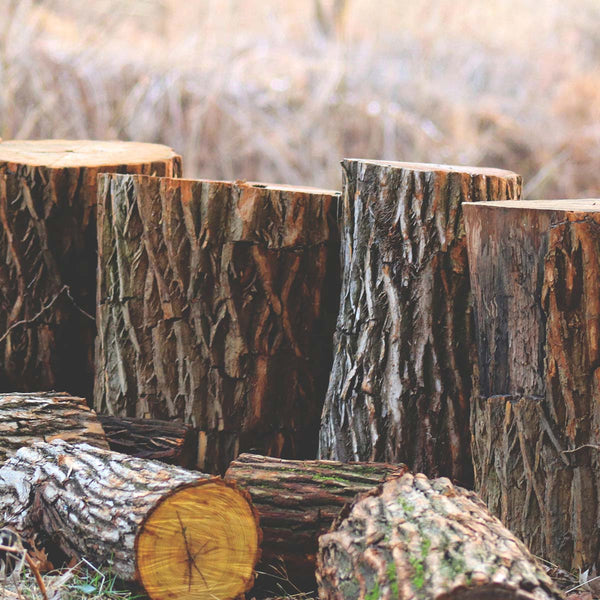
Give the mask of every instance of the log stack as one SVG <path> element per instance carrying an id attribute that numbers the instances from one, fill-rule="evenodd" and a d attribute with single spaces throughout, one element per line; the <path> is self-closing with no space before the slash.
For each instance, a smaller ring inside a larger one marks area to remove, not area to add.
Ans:
<path id="1" fill-rule="evenodd" d="M 208 472 L 222 472 L 240 451 L 252 449 L 266 455 L 308 458 L 316 454 L 318 425 L 331 362 L 331 342 L 339 293 L 338 242 L 336 219 L 338 192 L 258 184 L 184 180 L 138 176 L 110 175 L 100 177 L 98 220 L 99 249 L 96 380 L 94 406 L 99 413 L 181 421 L 200 430 L 198 468 Z"/>
<path id="2" fill-rule="evenodd" d="M 597 527 L 599 519 L 600 475 L 600 409 L 600 200 L 504 202 L 468 205 L 465 210 L 472 287 L 475 300 L 481 383 L 473 402 L 472 427 L 476 490 L 492 511 L 537 554 L 568 570 L 599 565 Z"/>
<path id="3" fill-rule="evenodd" d="M 334 346 L 335 356 L 321 424 L 319 457 L 338 460 L 403 461 L 411 468 L 432 475 L 446 475 L 467 485 L 472 481 L 470 453 L 469 405 L 476 362 L 466 243 L 462 214 L 463 203 L 520 198 L 521 176 L 502 170 L 362 160 L 343 160 L 344 186 L 341 215 L 343 282 Z"/>
<path id="4" fill-rule="evenodd" d="M 95 214 L 98 172 L 142 173 L 175 176 L 181 175 L 181 159 L 171 149 L 161 145 L 126 142 L 40 140 L 0 142 L 0 299 L 0 392 L 52 390 L 59 389 L 88 398 L 92 398 L 93 386 L 97 249 Z"/>
<path id="5" fill-rule="evenodd" d="M 256 516 L 245 493 L 221 479 L 157 462 L 130 457 L 84 444 L 70 445 L 60 439 L 50 443 L 40 442 L 20 450 L 0 468 L 0 519 L 26 539 L 42 533 L 42 540 L 47 547 L 59 549 L 66 557 L 86 557 L 96 566 L 108 566 L 122 580 L 139 582 L 151 600 L 235 598 L 249 589 L 254 581 L 254 566 L 259 554 L 260 534 Z"/>

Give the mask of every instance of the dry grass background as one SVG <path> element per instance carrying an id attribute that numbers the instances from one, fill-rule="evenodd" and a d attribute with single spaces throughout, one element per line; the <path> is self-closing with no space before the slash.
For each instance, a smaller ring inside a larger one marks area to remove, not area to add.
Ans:
<path id="1" fill-rule="evenodd" d="M 599 0 L 219 0 L 0 0 L 0 135 L 4 138 L 68 137 L 122 138 L 167 143 L 184 155 L 187 176 L 242 178 L 336 187 L 340 185 L 339 158 L 349 156 L 496 166 L 514 169 L 526 177 L 528 197 L 600 196 L 600 4 Z"/>

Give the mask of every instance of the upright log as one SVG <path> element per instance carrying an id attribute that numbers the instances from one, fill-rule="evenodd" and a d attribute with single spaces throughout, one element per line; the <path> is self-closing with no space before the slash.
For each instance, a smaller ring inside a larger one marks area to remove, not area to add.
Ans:
<path id="1" fill-rule="evenodd" d="M 107 416 L 109 415 L 98 415 L 98 419 L 104 430 L 109 447 L 114 451 L 145 459 L 157 460 L 191 469 L 195 468 L 197 461 L 198 437 L 193 428 L 181 423 L 147 419 Z"/>
<path id="2" fill-rule="evenodd" d="M 129 457 L 85 444 L 73 445 L 58 440 L 50 444 L 41 442 L 30 448 L 23 448 L 0 469 L 0 518 L 26 538 L 42 532 L 47 547 L 56 546 L 68 557 L 87 557 L 94 565 L 111 567 L 114 573 L 124 580 L 139 582 L 152 600 L 235 598 L 252 587 L 260 539 L 256 516 L 245 494 L 221 479 L 157 462 Z"/>
<path id="3" fill-rule="evenodd" d="M 481 383 L 474 398 L 472 418 L 475 489 L 496 515 L 536 553 L 568 570 L 599 565 L 598 531 L 600 486 L 600 343 L 600 200 L 563 201 L 559 200 L 473 204 L 465 208 L 472 288 L 475 300 Z"/>
<path id="4" fill-rule="evenodd" d="M 97 253 L 95 212 L 97 188 L 97 174 L 101 172 L 122 172 L 177 176 L 181 169 L 181 160 L 171 149 L 161 145 L 115 142 L 41 140 L 37 141 L 3 141 L 0 146 L 0 391 L 33 391 L 59 389 L 88 398 L 92 398 L 95 300 Z"/>
<path id="5" fill-rule="evenodd" d="M 343 163 L 344 187 L 341 216 L 343 279 L 339 314 L 334 343 L 334 362 L 322 418 L 319 457 L 343 460 L 376 460 L 407 463 L 409 467 L 433 475 L 448 475 L 468 485 L 473 479 L 470 458 L 469 408 L 475 359 L 466 245 L 462 214 L 462 203 L 520 197 L 521 178 L 514 173 L 498 170 L 346 159 Z"/>
<path id="6" fill-rule="evenodd" d="M 112 175 L 100 177 L 98 229 L 99 244 L 98 327 L 95 409 L 116 415 L 180 420 L 200 429 L 199 469 L 222 473 L 238 452 L 253 448 L 265 455 L 311 458 L 316 453 L 319 419 L 331 362 L 331 343 L 339 285 L 337 225 L 335 219 L 339 193 L 320 190 L 255 184 Z"/>
<path id="7" fill-rule="evenodd" d="M 398 479 L 388 482 L 357 500 L 345 513 L 345 519 L 335 525 L 332 532 L 320 537 L 317 576 L 319 583 L 319 597 L 323 600 L 393 599 L 404 600 L 423 598 L 435 600 L 484 598 L 488 600 L 557 600 L 562 597 L 543 568 L 520 541 L 487 511 L 486 507 L 474 493 L 454 486 L 446 477 L 430 481 L 423 474 L 413 475 L 409 473 Z"/>
<path id="8" fill-rule="evenodd" d="M 30 446 L 41 441 L 49 442 L 55 439 L 61 439 L 70 443 L 85 442 L 101 448 L 109 449 L 103 428 L 96 415 L 87 405 L 83 398 L 73 397 L 66 393 L 46 392 L 38 393 L 22 393 L 0 394 L 0 464 L 17 452 L 20 448 Z"/>
<path id="9" fill-rule="evenodd" d="M 345 505 L 361 494 L 392 478 L 402 476 L 407 470 L 406 466 L 380 463 L 342 463 L 331 461 L 300 461 L 280 459 L 248 454 L 243 454 L 228 467 L 225 478 L 249 492 L 260 519 L 260 525 L 263 533 L 262 562 L 264 568 L 282 561 L 293 584 L 305 587 L 313 583 L 319 536 L 326 533 Z"/>

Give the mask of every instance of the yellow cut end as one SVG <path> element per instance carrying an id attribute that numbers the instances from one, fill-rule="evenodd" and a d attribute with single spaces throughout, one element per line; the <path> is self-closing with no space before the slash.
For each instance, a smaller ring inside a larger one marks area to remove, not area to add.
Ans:
<path id="1" fill-rule="evenodd" d="M 219 480 L 214 480 L 177 490 L 165 499 L 153 510 L 140 529 L 136 542 L 136 561 L 138 576 L 147 593 L 153 600 L 172 599 L 190 599 L 225 600 L 237 597 L 251 587 L 254 577 L 254 567 L 258 557 L 259 531 L 256 518 L 249 503 L 239 490 Z"/>

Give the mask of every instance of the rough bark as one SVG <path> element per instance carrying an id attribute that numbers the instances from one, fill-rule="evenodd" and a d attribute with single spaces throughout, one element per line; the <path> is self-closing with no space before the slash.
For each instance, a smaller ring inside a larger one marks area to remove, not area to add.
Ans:
<path id="1" fill-rule="evenodd" d="M 85 442 L 101 448 L 108 449 L 107 441 L 101 424 L 96 415 L 87 405 L 83 398 L 73 397 L 66 393 L 48 392 L 22 393 L 0 394 L 0 464 L 12 456 L 22 447 L 30 446 L 39 441 L 49 442 L 55 439 L 61 439 L 72 443 Z"/>
<path id="2" fill-rule="evenodd" d="M 423 598 L 435 600 L 484 598 L 489 599 L 549 600 L 561 597 L 543 568 L 520 541 L 487 511 L 486 507 L 474 493 L 454 486 L 445 478 L 430 480 L 424 475 L 407 475 L 386 483 L 356 501 L 346 512 L 345 519 L 319 540 L 317 577 L 321 599 L 347 600 L 389 598 L 404 600 Z"/>
<path id="3" fill-rule="evenodd" d="M 525 541 L 533 552 L 569 570 L 598 564 L 597 522 L 600 517 L 598 502 L 600 486 L 600 388 L 599 353 L 600 302 L 600 201 L 529 201 L 525 203 L 473 204 L 465 209 L 472 288 L 474 292 L 480 365 L 480 387 L 473 402 L 472 426 L 475 487 L 492 511 Z"/>
<path id="4" fill-rule="evenodd" d="M 0 391 L 33 391 L 59 389 L 88 398 L 93 397 L 93 367 L 95 298 L 97 254 L 95 211 L 98 172 L 123 172 L 178 176 L 181 169 L 180 159 L 171 149 L 160 145 L 117 142 L 46 140 L 42 141 L 7 141 L 0 143 L 0 308 Z"/>
<path id="5" fill-rule="evenodd" d="M 313 457 L 316 452 L 319 418 L 331 362 L 331 339 L 339 290 L 338 240 L 335 218 L 339 193 L 259 184 L 184 180 L 114 175 L 101 177 L 99 200 L 99 264 L 97 366 L 95 409 L 117 415 L 181 420 L 201 430 L 201 470 L 221 471 L 238 452 L 254 448 L 262 454 L 292 457 Z"/>
<path id="6" fill-rule="evenodd" d="M 104 430 L 108 444 L 111 450 L 140 458 L 155 460 L 191 469 L 195 468 L 197 462 L 198 436 L 192 427 L 180 423 L 156 420 L 98 415 L 98 419 Z"/>
<path id="7" fill-rule="evenodd" d="M 507 171 L 345 159 L 343 201 L 341 210 L 343 282 L 334 346 L 335 356 L 321 423 L 320 457 L 342 460 L 377 460 L 407 463 L 410 468 L 432 475 L 447 475 L 467 485 L 473 480 L 470 458 L 469 406 L 476 355 L 474 342 L 465 237 L 461 207 L 464 202 L 520 197 L 521 177 Z"/>
<path id="8" fill-rule="evenodd" d="M 245 493 L 217 478 L 154 461 L 149 461 L 95 448 L 86 444 L 71 445 L 59 440 L 50 444 L 39 443 L 30 448 L 23 448 L 0 469 L 0 518 L 26 538 L 41 531 L 45 534 L 47 546 L 57 545 L 67 557 L 86 557 L 95 565 L 108 565 L 121 579 L 140 582 L 152 600 L 172 598 L 233 598 L 251 588 L 260 539 L 256 516 Z"/>
<path id="9" fill-rule="evenodd" d="M 314 580 L 314 573 L 319 536 L 327 532 L 343 507 L 357 496 L 392 478 L 402 476 L 407 470 L 406 466 L 381 463 L 342 463 L 330 461 L 293 461 L 248 454 L 243 454 L 229 465 L 225 478 L 249 492 L 260 519 L 260 525 L 263 533 L 262 562 L 265 567 L 283 561 L 290 579 L 298 585 L 304 586 Z"/>

